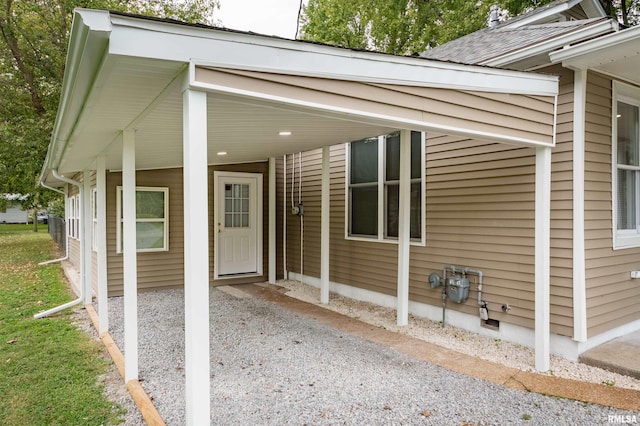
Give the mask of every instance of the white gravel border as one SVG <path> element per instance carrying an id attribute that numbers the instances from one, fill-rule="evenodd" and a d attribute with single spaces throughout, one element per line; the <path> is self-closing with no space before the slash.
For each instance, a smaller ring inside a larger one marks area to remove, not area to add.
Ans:
<path id="1" fill-rule="evenodd" d="M 330 292 L 330 303 L 325 305 L 320 303 L 320 289 L 297 281 L 286 280 L 277 282 L 279 286 L 285 287 L 288 291 L 286 295 L 357 319 L 372 325 L 439 345 L 463 353 L 524 371 L 534 371 L 534 350 L 519 344 L 483 336 L 449 325 L 443 329 L 439 323 L 425 318 L 409 315 L 409 325 L 402 327 L 396 326 L 396 311 L 370 303 L 355 300 Z M 549 375 L 587 382 L 612 384 L 617 387 L 640 390 L 640 380 L 569 360 L 556 355 L 551 355 Z"/>

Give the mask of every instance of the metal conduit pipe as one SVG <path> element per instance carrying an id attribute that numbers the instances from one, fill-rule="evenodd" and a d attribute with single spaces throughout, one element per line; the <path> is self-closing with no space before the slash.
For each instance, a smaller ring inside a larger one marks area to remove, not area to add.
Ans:
<path id="1" fill-rule="evenodd" d="M 65 232 L 65 256 L 60 258 L 42 262 L 38 263 L 39 266 L 42 266 L 59 262 L 63 261 L 67 259 L 69 255 L 68 242 L 68 232 Z M 53 187 L 47 185 L 40 181 L 40 185 L 45 188 L 52 190 L 66 196 L 66 192 Z M 66 199 L 65 204 L 66 206 Z"/>
<path id="2" fill-rule="evenodd" d="M 483 305 L 484 303 L 482 300 L 482 290 L 483 286 L 482 282 L 483 274 L 480 270 L 464 267 L 463 272 L 465 275 L 470 273 L 472 274 L 476 274 L 478 277 L 477 291 L 478 295 L 477 296 L 477 300 L 479 305 Z"/>
<path id="3" fill-rule="evenodd" d="M 80 296 L 76 299 L 72 301 L 48 310 L 39 313 L 34 315 L 34 319 L 40 319 L 68 308 L 82 303 L 84 299 L 84 286 L 81 282 L 80 289 Z M 52 170 L 54 177 L 64 182 L 77 186 L 80 191 L 82 190 L 81 183 L 72 179 L 63 176 L 58 173 L 57 169 Z M 67 244 L 67 258 L 68 256 L 68 231 L 66 232 L 67 236 L 66 238 Z M 85 237 L 85 235 L 81 235 L 81 239 Z"/>
<path id="4" fill-rule="evenodd" d="M 441 296 L 442 300 L 442 327 L 443 329 L 445 326 L 446 300 L 447 298 L 446 290 L 446 286 L 447 270 L 451 270 L 452 274 L 455 275 L 456 271 L 456 266 L 452 265 L 446 265 L 443 267 L 442 284 L 441 282 L 442 288 L 442 292 Z"/>

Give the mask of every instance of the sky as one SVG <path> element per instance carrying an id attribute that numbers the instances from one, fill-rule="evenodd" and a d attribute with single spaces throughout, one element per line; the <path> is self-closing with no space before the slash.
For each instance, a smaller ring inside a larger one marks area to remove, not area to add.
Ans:
<path id="1" fill-rule="evenodd" d="M 220 0 L 220 8 L 215 16 L 216 20 L 221 21 L 222 26 L 227 28 L 245 31 L 250 31 L 267 35 L 274 35 L 291 39 L 295 39 L 298 13 L 300 4 L 300 0 Z"/>

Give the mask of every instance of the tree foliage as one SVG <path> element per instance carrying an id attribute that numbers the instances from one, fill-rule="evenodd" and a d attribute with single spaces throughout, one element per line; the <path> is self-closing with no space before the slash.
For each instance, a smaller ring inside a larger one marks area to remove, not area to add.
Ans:
<path id="1" fill-rule="evenodd" d="M 103 9 L 170 18 L 189 22 L 212 23 L 214 10 L 219 7 L 218 0 L 0 0 L 0 193 L 18 193 L 31 195 L 22 203 L 25 208 L 43 208 L 55 196 L 54 192 L 37 187 L 37 181 L 46 153 L 58 106 L 64 69 L 67 46 L 73 11 L 76 7 Z"/>
<path id="2" fill-rule="evenodd" d="M 553 0 L 486 0 L 470 1 L 448 0 L 309 0 L 302 17 L 302 39 L 310 40 L 352 48 L 375 50 L 394 54 L 409 55 L 460 37 L 487 26 L 491 5 L 499 6 L 503 18 L 513 17 L 551 2 Z M 612 16 L 630 24 L 637 24 L 640 0 L 604 0 L 606 11 Z"/>

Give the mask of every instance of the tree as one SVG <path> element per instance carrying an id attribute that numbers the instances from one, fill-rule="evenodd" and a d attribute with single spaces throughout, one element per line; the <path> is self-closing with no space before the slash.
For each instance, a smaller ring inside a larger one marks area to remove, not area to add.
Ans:
<path id="1" fill-rule="evenodd" d="M 351 48 L 375 50 L 392 54 L 409 55 L 463 36 L 486 27 L 491 6 L 495 4 L 501 9 L 503 17 L 515 16 L 551 2 L 553 0 L 482 0 L 474 1 L 442 0 L 310 0 L 302 13 L 302 38 Z M 607 13 L 630 25 L 637 24 L 640 0 L 604 0 Z"/>
<path id="2" fill-rule="evenodd" d="M 36 209 L 44 207 L 57 196 L 54 192 L 37 186 L 37 180 L 45 157 L 59 102 L 67 46 L 73 10 L 77 7 L 104 9 L 170 18 L 190 22 L 212 24 L 214 10 L 219 7 L 218 0 L 0 0 L 0 101 L 0 184 L 0 193 L 13 193 L 30 194 L 23 204 L 23 208 Z"/>
<path id="3" fill-rule="evenodd" d="M 605 10 L 612 18 L 617 19 L 626 26 L 634 26 L 640 24 L 640 0 L 604 0 L 603 3 Z"/>

